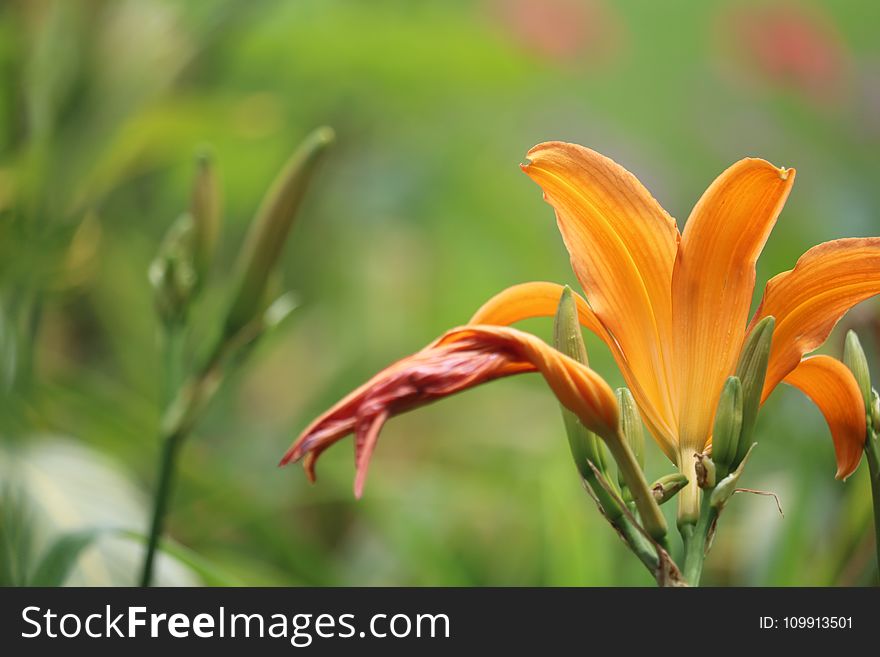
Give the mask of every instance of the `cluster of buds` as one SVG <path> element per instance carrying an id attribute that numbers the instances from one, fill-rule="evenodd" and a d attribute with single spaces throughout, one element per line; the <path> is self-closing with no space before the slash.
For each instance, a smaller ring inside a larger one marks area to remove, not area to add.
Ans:
<path id="1" fill-rule="evenodd" d="M 277 267 L 281 252 L 316 164 L 333 139 L 333 132 L 328 128 L 320 128 L 309 135 L 293 155 L 271 186 L 250 225 L 239 255 L 232 285 L 232 296 L 218 338 L 197 371 L 182 381 L 174 381 L 171 385 L 180 389 L 169 391 L 170 401 L 163 419 L 163 434 L 168 435 L 184 435 L 191 431 L 197 419 L 222 382 L 226 364 L 232 357 L 240 357 L 255 340 L 282 322 L 296 306 L 292 293 L 286 292 L 273 299 L 270 295 L 270 280 Z M 207 280 L 220 232 L 221 218 L 221 198 L 216 174 L 210 157 L 200 156 L 192 189 L 190 207 L 170 227 L 148 271 L 148 277 L 153 286 L 155 305 L 169 344 L 183 344 L 171 338 L 186 328 L 189 310 Z"/>
<path id="2" fill-rule="evenodd" d="M 697 483 L 700 488 L 710 492 L 710 505 L 719 512 L 735 491 L 748 457 L 754 445 L 751 440 L 757 415 L 761 402 L 775 323 L 774 317 L 768 316 L 757 324 L 748 337 L 742 350 L 735 374 L 726 380 L 719 398 L 713 427 L 711 454 L 707 452 L 695 454 Z"/>
<path id="3" fill-rule="evenodd" d="M 321 128 L 311 133 L 293 155 L 271 186 L 250 225 L 237 261 L 232 297 L 223 324 L 222 340 L 230 341 L 257 319 L 261 325 L 276 323 L 279 309 L 291 307 L 289 294 L 273 301 L 269 296 L 270 280 L 315 167 L 335 135 L 329 128 Z M 158 315 L 167 329 L 184 325 L 189 311 L 207 279 L 220 233 L 221 221 L 221 193 L 211 156 L 204 154 L 198 157 L 196 173 L 192 188 L 190 206 L 170 227 L 148 271 Z"/>
<path id="4" fill-rule="evenodd" d="M 154 290 L 154 299 L 158 315 L 167 328 L 184 324 L 189 309 L 207 277 L 220 231 L 221 213 L 220 191 L 212 159 L 207 153 L 197 157 L 197 170 L 192 189 L 190 207 L 170 226 L 155 257 L 149 267 L 148 276 Z"/>

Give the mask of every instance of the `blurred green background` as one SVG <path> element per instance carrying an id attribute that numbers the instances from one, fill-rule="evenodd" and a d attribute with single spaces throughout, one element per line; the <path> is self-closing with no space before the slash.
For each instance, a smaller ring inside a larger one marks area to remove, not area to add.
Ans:
<path id="1" fill-rule="evenodd" d="M 283 279 L 302 304 L 225 386 L 183 452 L 167 531 L 188 558 L 162 557 L 160 584 L 233 583 L 256 585 L 641 585 L 652 583 L 585 496 L 569 456 L 557 403 L 537 376 L 504 380 L 391 421 L 379 442 L 363 501 L 353 500 L 350 443 L 331 449 L 319 464 L 319 483 L 311 487 L 298 467 L 276 468 L 279 457 L 308 421 L 374 372 L 465 320 L 488 296 L 511 284 L 537 279 L 576 283 L 549 207 L 517 166 L 530 146 L 550 138 L 579 142 L 613 157 L 637 175 L 681 224 L 701 192 L 729 163 L 749 154 L 798 169 L 798 182 L 759 264 L 759 287 L 816 242 L 879 233 L 880 60 L 878 3 L 611 2 L 607 0 L 501 0 L 428 2 L 323 0 L 182 3 L 159 0 L 5 0 L 0 6 L 0 471 L 4 488 L 2 560 L 6 584 L 63 531 L 112 526 L 144 532 L 154 480 L 162 381 L 159 329 L 145 272 L 165 231 L 188 203 L 196 153 L 209 146 L 221 176 L 225 207 L 222 241 L 208 288 L 195 312 L 191 351 L 198 355 L 228 297 L 231 263 L 258 202 L 283 161 L 310 129 L 328 123 L 338 139 L 313 184 L 282 259 Z M 777 492 L 786 514 L 782 519 L 770 498 L 739 495 L 726 512 L 705 572 L 707 584 L 846 585 L 870 582 L 873 565 L 866 466 L 845 483 L 835 481 L 832 443 L 820 414 L 798 391 L 779 388 L 759 418 L 757 449 L 743 485 Z M 69 584 L 132 584 L 141 549 L 137 539 L 110 534 L 82 552 Z M 848 316 L 873 358 L 878 305 L 869 301 Z M 591 361 L 614 385 L 621 381 L 606 350 L 590 336 Z M 648 480 L 672 470 L 653 444 L 649 446 Z M 550 321 L 532 321 L 523 326 L 549 339 Z M 843 333 L 838 329 L 825 349 L 840 355 Z"/>

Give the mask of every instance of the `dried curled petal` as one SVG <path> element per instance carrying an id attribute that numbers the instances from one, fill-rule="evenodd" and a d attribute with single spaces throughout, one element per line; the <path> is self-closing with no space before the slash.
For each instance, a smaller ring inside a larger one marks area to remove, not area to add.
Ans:
<path id="1" fill-rule="evenodd" d="M 283 457 L 280 466 L 304 458 L 304 467 L 311 481 L 315 478 L 315 462 L 323 451 L 346 435 L 354 433 L 356 470 L 355 495 L 361 496 L 370 458 L 382 427 L 388 418 L 497 378 L 527 372 L 540 372 L 562 404 L 575 413 L 587 427 L 598 433 L 608 435 L 617 425 L 617 404 L 610 387 L 592 370 L 557 351 L 533 335 L 509 327 L 469 326 L 451 330 L 422 350 L 388 367 L 342 400 L 307 427 Z"/>

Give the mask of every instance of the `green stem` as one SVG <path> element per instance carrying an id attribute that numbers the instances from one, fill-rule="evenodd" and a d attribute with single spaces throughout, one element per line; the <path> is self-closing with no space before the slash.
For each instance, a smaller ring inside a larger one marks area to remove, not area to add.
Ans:
<path id="1" fill-rule="evenodd" d="M 604 515 L 609 522 L 618 532 L 633 553 L 647 568 L 653 575 L 657 571 L 659 560 L 656 549 L 628 519 L 623 513 L 618 503 L 592 473 L 584 473 L 583 477 L 585 482 L 590 488 Z"/>
<path id="2" fill-rule="evenodd" d="M 616 462 L 619 470 L 632 495 L 643 525 L 648 533 L 656 540 L 662 544 L 667 533 L 666 521 L 658 504 L 654 498 L 640 465 L 625 439 L 619 433 L 605 438 L 605 442 Z"/>
<path id="3" fill-rule="evenodd" d="M 163 441 L 159 467 L 159 480 L 153 502 L 153 512 L 148 537 L 147 548 L 142 571 L 140 586 L 145 587 L 151 586 L 155 556 L 159 541 L 163 532 L 165 515 L 168 507 L 174 474 L 176 470 L 176 462 L 183 436 L 181 433 L 166 437 Z"/>
<path id="4" fill-rule="evenodd" d="M 164 335 L 164 367 L 165 371 L 164 390 L 164 406 L 166 410 L 173 403 L 183 379 L 184 363 L 184 348 L 185 344 L 183 327 L 178 325 L 171 325 L 166 328 Z"/>
<path id="5" fill-rule="evenodd" d="M 878 573 L 880 575 L 880 454 L 878 454 L 878 440 L 872 430 L 869 430 L 865 446 L 865 450 L 868 462 L 871 484 L 874 520 L 875 538 L 875 545 L 877 553 Z"/>
<path id="6" fill-rule="evenodd" d="M 620 533 L 633 553 L 646 567 L 655 577 L 659 566 L 659 559 L 656 548 L 650 543 L 646 539 L 639 530 L 634 527 L 624 516 L 619 519 L 611 523 Z"/>
<path id="7" fill-rule="evenodd" d="M 153 511 L 141 579 L 141 586 L 150 586 L 157 547 L 163 531 L 179 451 L 182 444 L 221 385 L 230 360 L 238 356 L 258 338 L 264 327 L 260 320 L 256 320 L 233 336 L 222 335 L 218 340 L 201 367 L 188 380 L 184 375 L 184 341 L 185 333 L 182 325 L 167 326 L 165 333 L 165 369 L 166 373 L 165 408 L 162 417 L 161 443 L 162 447 L 159 466 L 159 480 L 153 500 Z"/>
<path id="8" fill-rule="evenodd" d="M 179 449 L 186 433 L 175 427 L 166 431 L 163 427 L 159 465 L 159 479 L 153 499 L 153 508 L 140 583 L 141 587 L 149 587 L 152 582 L 155 555 L 164 527 L 165 516 L 167 512 Z M 165 374 L 164 399 L 165 411 L 163 419 L 174 402 L 181 383 L 183 364 L 184 334 L 181 326 L 176 325 L 166 326 L 164 337 Z"/>
<path id="9" fill-rule="evenodd" d="M 683 575 L 686 581 L 692 586 L 699 586 L 706 550 L 708 535 L 717 516 L 717 511 L 711 507 L 709 500 L 710 496 L 707 491 L 703 491 L 699 517 L 696 524 L 688 523 L 681 524 L 679 528 L 684 544 L 684 556 Z"/>

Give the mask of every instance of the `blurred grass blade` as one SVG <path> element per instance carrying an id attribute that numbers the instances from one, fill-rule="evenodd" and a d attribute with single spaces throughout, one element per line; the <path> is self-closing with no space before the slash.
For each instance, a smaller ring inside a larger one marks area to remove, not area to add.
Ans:
<path id="1" fill-rule="evenodd" d="M 227 587 L 232 586 L 242 586 L 243 582 L 232 576 L 223 572 L 209 561 L 192 550 L 178 543 L 164 538 L 159 545 L 159 550 L 175 559 L 190 569 L 201 578 L 203 583 L 207 586 Z M 121 530 L 121 535 L 141 543 L 145 543 L 147 539 L 143 533 L 127 530 Z"/>
<path id="2" fill-rule="evenodd" d="M 4 485 L 0 499 L 0 586 L 26 586 L 34 540 L 34 523 L 30 504 L 20 488 L 8 482 Z"/>
<path id="3" fill-rule="evenodd" d="M 109 530 L 105 528 L 89 528 L 65 533 L 56 538 L 41 558 L 28 582 L 29 586 L 38 586 L 55 587 L 62 586 L 67 580 L 82 553 L 102 534 Z"/>
<path id="4" fill-rule="evenodd" d="M 184 564 L 200 577 L 206 586 L 227 587 L 237 587 L 245 584 L 233 576 L 223 572 L 209 561 L 194 551 L 180 544 L 167 540 L 163 540 L 160 547 L 161 551 Z"/>

